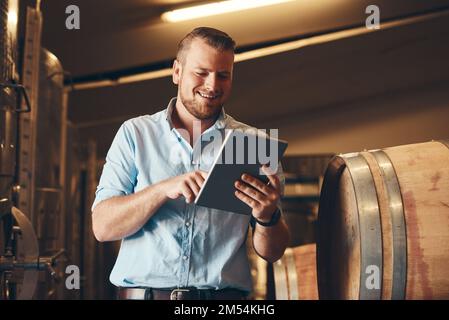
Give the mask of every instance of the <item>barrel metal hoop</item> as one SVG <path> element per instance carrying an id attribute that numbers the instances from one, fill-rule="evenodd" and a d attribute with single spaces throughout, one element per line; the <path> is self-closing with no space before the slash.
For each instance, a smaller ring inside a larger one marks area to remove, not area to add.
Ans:
<path id="1" fill-rule="evenodd" d="M 403 200 L 402 198 L 399 184 L 395 170 L 391 161 L 387 154 L 383 151 L 376 151 L 372 153 L 376 160 L 381 170 L 383 180 L 387 190 L 389 204 L 388 204 L 391 217 L 393 245 L 393 268 L 392 291 L 392 299 L 397 300 L 405 299 L 406 280 L 407 270 L 407 242 Z"/>
<path id="2" fill-rule="evenodd" d="M 297 275 L 295 259 L 293 250 L 287 250 L 285 255 L 286 261 L 287 278 L 288 282 L 289 292 L 289 296 L 290 300 L 299 300 L 298 275 L 297 277 Z"/>
<path id="3" fill-rule="evenodd" d="M 360 233 L 361 253 L 360 287 L 359 298 L 363 300 L 381 300 L 382 272 L 383 263 L 382 258 L 382 241 L 381 234 L 382 234 L 379 208 L 376 190 L 372 174 L 366 160 L 360 155 L 352 155 L 348 156 L 343 156 L 352 180 L 357 203 Z"/>

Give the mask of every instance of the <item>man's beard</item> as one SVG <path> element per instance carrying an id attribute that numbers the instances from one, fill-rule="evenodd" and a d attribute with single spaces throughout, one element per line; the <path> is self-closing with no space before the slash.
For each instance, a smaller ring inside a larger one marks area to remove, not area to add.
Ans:
<path id="1" fill-rule="evenodd" d="M 182 104 L 184 105 L 188 112 L 196 118 L 202 120 L 216 119 L 222 109 L 222 105 L 218 105 L 216 106 L 202 103 L 194 98 L 192 99 L 187 99 L 181 92 L 180 95 Z"/>

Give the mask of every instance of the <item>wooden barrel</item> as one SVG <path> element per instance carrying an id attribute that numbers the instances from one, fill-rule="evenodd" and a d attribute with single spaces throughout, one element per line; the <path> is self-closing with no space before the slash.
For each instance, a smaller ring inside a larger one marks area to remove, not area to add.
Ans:
<path id="1" fill-rule="evenodd" d="M 436 141 L 425 143 L 407 145 L 366 152 L 340 155 L 331 160 L 326 172 L 321 193 L 318 219 L 317 242 L 317 268 L 320 299 L 449 299 L 449 143 Z"/>
<path id="2" fill-rule="evenodd" d="M 276 298 L 278 300 L 317 300 L 318 298 L 317 276 L 316 269 L 316 244 L 309 244 L 292 248 L 288 248 L 282 258 L 275 263 L 274 262 L 273 268 L 275 284 Z"/>

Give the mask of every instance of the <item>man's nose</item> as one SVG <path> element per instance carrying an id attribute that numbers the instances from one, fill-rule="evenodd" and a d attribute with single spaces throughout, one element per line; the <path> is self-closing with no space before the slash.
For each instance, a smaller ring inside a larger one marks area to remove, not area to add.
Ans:
<path id="1" fill-rule="evenodd" d="M 219 86 L 218 83 L 217 75 L 213 74 L 208 74 L 210 75 L 206 78 L 205 85 L 206 88 L 211 91 L 217 91 Z"/>

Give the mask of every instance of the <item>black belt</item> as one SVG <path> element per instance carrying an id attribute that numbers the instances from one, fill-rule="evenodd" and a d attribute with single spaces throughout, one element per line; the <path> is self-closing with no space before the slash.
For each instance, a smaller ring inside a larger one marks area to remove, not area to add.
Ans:
<path id="1" fill-rule="evenodd" d="M 128 288 L 120 287 L 118 290 L 118 299 L 123 300 L 241 300 L 245 298 L 246 294 L 244 291 L 233 289 L 226 289 L 216 290 L 208 289 L 186 288 L 165 289 L 145 288 Z"/>

